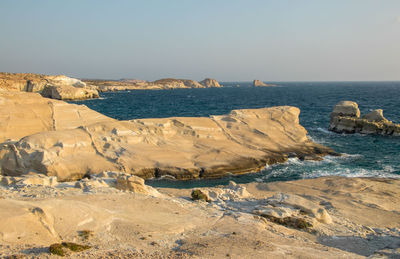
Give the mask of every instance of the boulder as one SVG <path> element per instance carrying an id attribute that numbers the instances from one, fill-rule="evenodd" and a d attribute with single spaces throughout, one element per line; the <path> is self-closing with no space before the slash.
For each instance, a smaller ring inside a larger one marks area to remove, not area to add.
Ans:
<path id="1" fill-rule="evenodd" d="M 211 87 L 221 87 L 221 86 L 217 80 L 209 78 L 208 78 L 204 79 L 204 80 L 200 82 L 200 84 L 208 88 Z"/>
<path id="2" fill-rule="evenodd" d="M 253 83 L 254 88 L 255 87 L 264 86 L 269 86 L 263 82 L 259 80 L 254 80 Z"/>
<path id="3" fill-rule="evenodd" d="M 328 224 L 332 223 L 332 219 L 326 210 L 322 207 L 313 202 L 302 197 L 297 195 L 291 194 L 280 193 L 266 200 L 267 205 L 271 205 L 276 208 L 288 208 L 292 210 L 294 209 L 298 209 L 302 212 L 308 214 L 320 222 Z"/>
<path id="4" fill-rule="evenodd" d="M 207 201 L 220 201 L 237 200 L 247 198 L 251 198 L 252 196 L 247 190 L 244 186 L 237 185 L 234 181 L 230 181 L 228 186 L 227 186 L 223 188 L 204 188 L 200 190 L 207 198 Z"/>
<path id="5" fill-rule="evenodd" d="M 396 124 L 386 119 L 383 115 L 383 110 L 379 109 L 375 110 L 370 113 L 365 115 L 360 118 L 360 112 L 358 108 L 358 104 L 354 102 L 348 101 L 342 101 L 335 106 L 331 115 L 329 130 L 338 133 L 350 133 L 373 134 L 387 135 L 400 136 L 400 124 Z"/>
<path id="6" fill-rule="evenodd" d="M 141 194 L 148 195 L 158 196 L 160 195 L 157 190 L 156 190 L 150 186 L 145 185 L 145 181 L 141 178 L 134 175 L 120 175 L 116 180 L 116 188 L 122 190 L 128 191 Z"/>
<path id="7" fill-rule="evenodd" d="M 97 90 L 84 87 L 80 88 L 68 85 L 46 85 L 40 94 L 44 97 L 61 100 L 79 100 L 86 99 L 97 98 L 100 96 L 99 95 Z"/>

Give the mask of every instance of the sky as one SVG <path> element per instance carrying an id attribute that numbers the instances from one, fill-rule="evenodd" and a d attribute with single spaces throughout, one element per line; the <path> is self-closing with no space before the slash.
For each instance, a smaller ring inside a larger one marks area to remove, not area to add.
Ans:
<path id="1" fill-rule="evenodd" d="M 400 81 L 400 0 L 394 0 L 235 0 L 114 0 L 0 0 L 0 72 L 25 72 L 47 74 L 61 74 L 81 78 L 96 78 L 109 79 L 134 78 L 152 80 L 168 77 L 201 80 L 207 76 L 222 81 L 249 81 L 256 79 L 267 81 Z"/>

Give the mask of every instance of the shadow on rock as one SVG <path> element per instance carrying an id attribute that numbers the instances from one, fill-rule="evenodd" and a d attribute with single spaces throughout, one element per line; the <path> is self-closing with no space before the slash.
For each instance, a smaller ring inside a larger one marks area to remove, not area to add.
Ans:
<path id="1" fill-rule="evenodd" d="M 366 236 L 365 238 L 357 236 L 328 236 L 320 237 L 318 241 L 321 244 L 357 254 L 364 256 L 379 255 L 384 255 L 390 258 L 400 258 L 400 237 L 398 236 L 387 235 L 381 236 L 371 234 Z"/>

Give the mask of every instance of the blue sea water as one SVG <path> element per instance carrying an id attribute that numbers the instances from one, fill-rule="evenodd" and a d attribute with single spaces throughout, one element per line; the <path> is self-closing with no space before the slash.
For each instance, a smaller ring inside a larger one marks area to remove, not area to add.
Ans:
<path id="1" fill-rule="evenodd" d="M 356 101 L 359 105 L 362 114 L 378 108 L 384 110 L 385 117 L 400 124 L 400 82 L 277 82 L 278 87 L 251 87 L 251 83 L 235 82 L 225 82 L 223 88 L 158 90 L 144 90 L 102 93 L 100 99 L 89 100 L 77 102 L 106 115 L 121 120 L 140 118 L 152 118 L 178 116 L 204 116 L 225 114 L 234 109 L 257 108 L 284 105 L 295 106 L 301 108 L 300 122 L 307 130 L 309 135 L 314 141 L 330 147 L 337 151 L 346 154 L 341 157 L 327 157 L 322 161 L 317 162 L 294 159 L 290 159 L 287 163 L 274 165 L 267 167 L 259 173 L 227 177 L 222 179 L 208 180 L 175 181 L 171 180 L 148 180 L 148 184 L 161 187 L 173 187 L 180 188 L 189 187 L 212 186 L 227 183 L 230 179 L 240 183 L 257 181 L 261 182 L 280 181 L 335 175 L 353 177 L 359 176 L 366 177 L 395 177 L 400 178 L 400 137 L 367 135 L 354 134 L 350 135 L 333 133 L 328 131 L 330 113 L 334 105 L 342 100 Z"/>

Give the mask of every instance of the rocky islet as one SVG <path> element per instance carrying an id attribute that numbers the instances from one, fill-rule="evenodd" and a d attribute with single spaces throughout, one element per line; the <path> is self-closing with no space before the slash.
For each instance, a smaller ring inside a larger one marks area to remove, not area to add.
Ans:
<path id="1" fill-rule="evenodd" d="M 396 124 L 390 121 L 383 116 L 383 109 L 378 109 L 373 111 L 361 117 L 360 111 L 356 102 L 348 101 L 340 101 L 334 108 L 330 116 L 330 121 L 329 130 L 338 133 L 346 133 L 350 134 L 354 133 L 369 134 L 376 134 L 389 136 L 400 136 L 400 124 Z"/>

